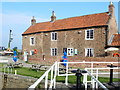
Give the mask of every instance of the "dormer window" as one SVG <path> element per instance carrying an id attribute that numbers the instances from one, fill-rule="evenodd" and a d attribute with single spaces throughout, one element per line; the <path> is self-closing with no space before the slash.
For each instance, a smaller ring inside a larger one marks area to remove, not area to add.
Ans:
<path id="1" fill-rule="evenodd" d="M 57 39 L 57 32 L 52 32 L 51 35 L 51 39 L 52 41 L 56 41 Z"/>
<path id="2" fill-rule="evenodd" d="M 85 40 L 93 40 L 94 38 L 94 30 L 92 29 L 87 29 L 89 30 L 85 30 Z"/>

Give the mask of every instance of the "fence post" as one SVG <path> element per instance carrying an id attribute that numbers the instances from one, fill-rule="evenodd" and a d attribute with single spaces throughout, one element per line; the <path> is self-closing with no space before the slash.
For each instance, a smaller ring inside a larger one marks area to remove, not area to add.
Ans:
<path id="1" fill-rule="evenodd" d="M 48 72 L 45 78 L 45 90 L 47 90 L 48 78 Z"/>
<path id="2" fill-rule="evenodd" d="M 55 70 L 54 79 L 54 88 L 53 86 L 54 90 L 56 86 L 56 78 L 57 72 L 58 66 L 57 68 L 58 63 L 56 62 L 55 66 Z"/>
<path id="3" fill-rule="evenodd" d="M 51 69 L 51 82 L 52 84 L 53 72 L 54 65 Z"/>
<path id="4" fill-rule="evenodd" d="M 85 77 L 84 81 L 85 79 L 84 84 L 85 82 L 85 90 L 87 90 L 87 75 L 89 74 L 85 74 L 84 77 Z M 86 67 L 85 70 L 86 71 L 87 71 Z"/>
<path id="5" fill-rule="evenodd" d="M 15 70 L 15 75 L 17 75 L 17 70 Z"/>
<path id="6" fill-rule="evenodd" d="M 98 81 L 98 69 L 96 69 L 96 78 Z M 96 89 L 98 89 L 98 83 L 96 81 Z"/>
<path id="7" fill-rule="evenodd" d="M 57 65 L 58 75 L 59 77 L 59 62 L 57 62 Z"/>
<path id="8" fill-rule="evenodd" d="M 67 66 L 66 64 L 66 79 L 65 84 L 68 85 L 68 62 L 66 62 Z"/>
<path id="9" fill-rule="evenodd" d="M 91 75 L 93 75 L 93 61 L 91 64 Z M 93 81 L 91 77 L 91 84 L 93 84 Z"/>

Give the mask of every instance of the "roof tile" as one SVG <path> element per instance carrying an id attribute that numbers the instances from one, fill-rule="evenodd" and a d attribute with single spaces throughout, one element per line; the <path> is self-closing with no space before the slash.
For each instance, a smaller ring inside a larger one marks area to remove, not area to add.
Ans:
<path id="1" fill-rule="evenodd" d="M 109 19 L 109 17 L 108 12 L 104 12 L 106 13 L 101 13 L 88 15 L 82 16 L 74 17 L 63 19 L 57 20 L 53 22 L 49 22 L 51 21 L 47 22 L 37 23 L 34 25 L 29 27 L 23 34 L 23 35 L 26 34 L 34 33 L 38 32 L 47 31 L 59 30 L 64 29 L 81 28 L 85 27 L 98 26 L 107 25 L 107 23 Z"/>
<path id="2" fill-rule="evenodd" d="M 120 46 L 120 34 L 114 34 L 114 36 L 112 42 L 110 46 Z"/>

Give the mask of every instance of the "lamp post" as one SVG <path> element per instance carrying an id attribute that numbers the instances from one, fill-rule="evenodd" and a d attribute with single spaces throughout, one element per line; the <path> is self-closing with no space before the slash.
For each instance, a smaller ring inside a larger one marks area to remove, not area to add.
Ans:
<path id="1" fill-rule="evenodd" d="M 8 48 L 9 51 L 10 49 L 10 44 L 12 41 L 13 40 L 12 35 L 12 30 L 10 30 L 9 37 Z"/>

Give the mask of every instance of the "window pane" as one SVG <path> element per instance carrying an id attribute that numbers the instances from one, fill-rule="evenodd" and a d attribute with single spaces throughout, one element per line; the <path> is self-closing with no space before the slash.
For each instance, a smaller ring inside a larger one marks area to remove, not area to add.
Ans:
<path id="1" fill-rule="evenodd" d="M 31 44 L 34 44 L 34 38 L 31 38 Z"/>
<path id="2" fill-rule="evenodd" d="M 68 55 L 72 54 L 70 53 L 70 49 L 68 49 Z"/>
<path id="3" fill-rule="evenodd" d="M 90 39 L 93 39 L 93 30 L 90 30 Z"/>
<path id="4" fill-rule="evenodd" d="M 52 56 L 54 56 L 54 49 L 52 49 Z"/>
<path id="5" fill-rule="evenodd" d="M 52 38 L 52 40 L 57 40 L 57 33 L 56 32 L 52 32 L 52 36 L 51 34 Z"/>
<path id="6" fill-rule="evenodd" d="M 54 33 L 52 33 L 52 40 L 54 40 Z"/>
<path id="7" fill-rule="evenodd" d="M 90 57 L 92 57 L 92 53 L 90 48 Z"/>
<path id="8" fill-rule="evenodd" d="M 55 47 L 55 57 L 57 54 L 57 49 Z"/>
<path id="9" fill-rule="evenodd" d="M 53 33 L 55 34 L 55 40 L 57 40 L 57 33 Z"/>
<path id="10" fill-rule="evenodd" d="M 51 50 L 52 56 L 56 56 L 57 54 L 57 48 L 53 48 L 51 49 L 52 51 Z"/>
<path id="11" fill-rule="evenodd" d="M 63 48 L 63 53 L 66 52 L 67 54 L 67 48 Z"/>
<path id="12" fill-rule="evenodd" d="M 87 55 L 89 58 L 89 49 L 87 49 Z"/>
<path id="13" fill-rule="evenodd" d="M 89 37 L 89 30 L 87 30 L 87 40 Z"/>

